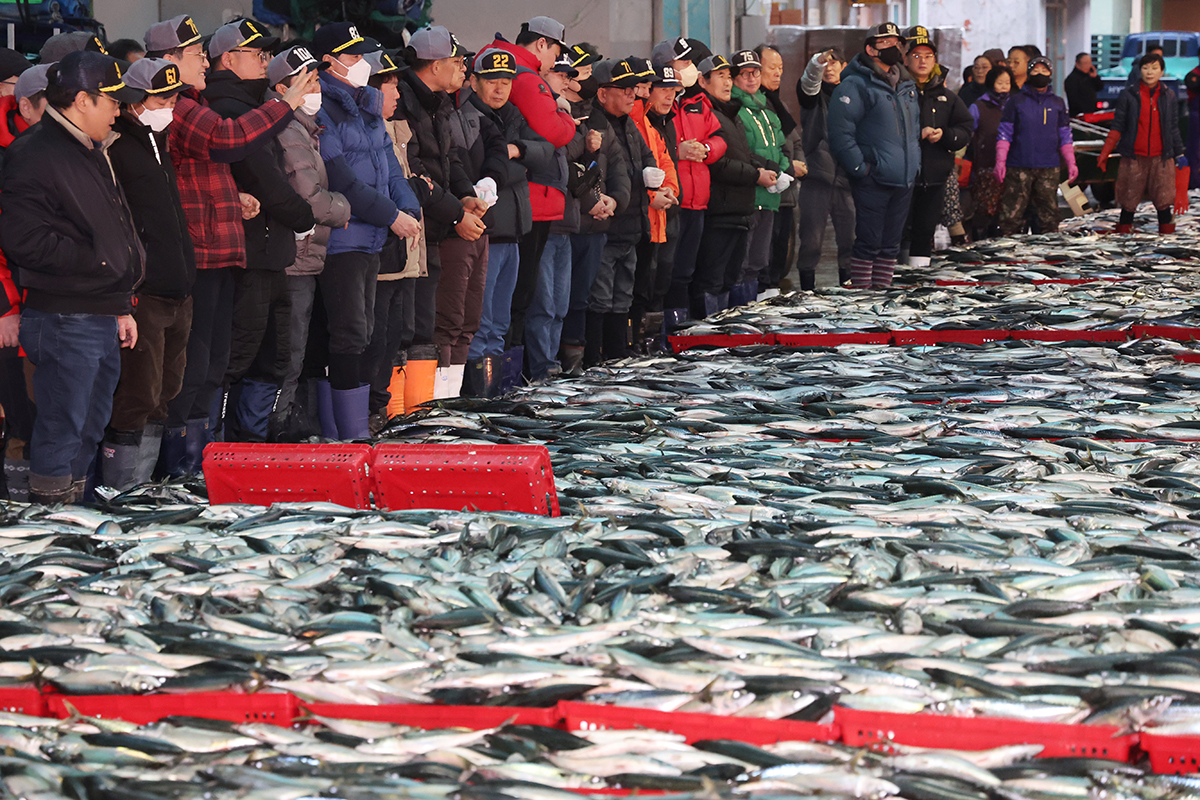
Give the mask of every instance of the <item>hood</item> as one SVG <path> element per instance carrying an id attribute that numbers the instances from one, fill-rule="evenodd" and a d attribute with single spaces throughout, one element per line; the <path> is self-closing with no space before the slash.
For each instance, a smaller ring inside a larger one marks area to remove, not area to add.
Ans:
<path id="1" fill-rule="evenodd" d="M 706 92 L 705 93 L 714 109 L 724 114 L 730 118 L 735 118 L 742 108 L 742 102 L 736 95 L 732 95 L 730 101 L 726 102 L 718 99 Z M 733 91 L 737 91 L 736 86 Z"/>
<path id="2" fill-rule="evenodd" d="M 425 110 L 431 115 L 439 111 L 448 98 L 445 93 L 432 91 L 411 69 L 403 72 L 400 77 L 399 87 L 402 94 L 410 93 Z"/>
<path id="3" fill-rule="evenodd" d="M 496 40 L 491 44 L 489 48 L 496 48 L 512 54 L 517 62 L 518 66 L 526 67 L 536 73 L 540 73 L 541 65 L 536 56 L 525 48 L 511 43 L 505 40 L 501 37 L 497 36 Z"/>
<path id="4" fill-rule="evenodd" d="M 254 80 L 243 80 L 234 73 L 227 70 L 219 70 L 210 74 L 206 80 L 206 87 L 202 95 L 211 102 L 220 99 L 232 99 L 256 107 L 263 103 L 268 87 L 269 82 L 266 78 Z"/>
<path id="5" fill-rule="evenodd" d="M 333 77 L 328 76 L 326 71 L 319 74 L 323 98 L 322 103 L 333 102 L 347 113 L 356 116 L 360 115 L 360 109 L 381 116 L 383 99 L 381 91 L 369 86 L 358 88 L 352 87 Z"/>
<path id="6" fill-rule="evenodd" d="M 935 64 L 934 70 L 931 74 L 929 80 L 923 85 L 917 82 L 918 89 L 923 93 L 930 92 L 935 92 L 941 89 L 945 85 L 946 74 L 940 64 Z"/>

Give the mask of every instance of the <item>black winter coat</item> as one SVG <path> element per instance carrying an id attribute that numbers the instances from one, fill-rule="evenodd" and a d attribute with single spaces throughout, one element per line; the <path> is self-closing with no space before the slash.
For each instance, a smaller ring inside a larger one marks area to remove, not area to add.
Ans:
<path id="1" fill-rule="evenodd" d="M 138 233 L 146 251 L 146 277 L 138 292 L 151 296 L 181 299 L 190 295 L 195 279 L 195 254 L 181 202 L 174 168 L 167 150 L 168 131 L 156 133 L 124 111 L 112 127 L 120 136 L 108 150 L 118 180 L 124 190 Z"/>
<path id="2" fill-rule="evenodd" d="M 501 242 L 514 242 L 532 229 L 532 216 L 528 180 L 529 165 L 546 166 L 554 160 L 554 148 L 547 141 L 532 130 L 518 109 L 509 102 L 495 111 L 468 89 L 460 93 L 459 125 L 453 127 L 454 142 L 460 149 L 460 159 L 469 178 L 473 183 L 487 176 L 496 182 L 499 199 L 483 218 L 490 239 Z M 509 159 L 508 144 L 514 145 L 522 152 L 519 158 Z"/>
<path id="3" fill-rule="evenodd" d="M 615 214 L 622 214 L 630 203 L 632 186 L 628 159 L 611 126 L 607 115 L 591 100 L 573 105 L 572 115 L 576 118 L 585 120 L 580 126 L 575 140 L 567 146 L 567 155 L 585 168 L 596 168 L 599 178 L 595 190 L 576 200 L 568 196 L 568 214 L 573 200 L 577 219 L 569 230 L 584 235 L 607 233 L 613 217 L 598 221 L 589 214 L 602 194 L 612 197 L 616 204 Z M 594 153 L 586 151 L 586 134 L 594 130 L 601 134 L 601 147 Z M 552 225 L 552 230 L 558 232 L 557 226 Z"/>
<path id="4" fill-rule="evenodd" d="M 943 129 L 943 136 L 937 143 L 921 140 L 921 167 L 917 177 L 917 184 L 928 187 L 945 185 L 954 168 L 956 152 L 969 144 L 973 134 L 974 121 L 968 108 L 956 94 L 945 87 L 945 72 L 940 69 L 923 89 L 918 85 L 918 96 L 921 130 L 927 127 Z"/>
<path id="5" fill-rule="evenodd" d="M 431 245 L 437 245 L 451 234 L 455 225 L 463 219 L 464 211 L 460 198 L 474 195 L 473 182 L 469 180 L 461 162 L 459 152 L 453 143 L 451 117 L 456 111 L 454 104 L 447 94 L 430 90 L 412 70 L 408 69 L 400 73 L 399 87 L 400 93 L 397 115 L 407 121 L 413 134 L 407 149 L 410 168 L 414 175 L 427 177 L 433 184 L 432 191 L 420 176 L 409 180 L 421 204 L 426 224 L 426 242 Z"/>
<path id="6" fill-rule="evenodd" d="M 241 160 L 230 165 L 232 174 L 239 191 L 253 196 L 261 203 L 261 211 L 254 218 L 243 221 L 246 243 L 247 269 L 282 271 L 295 262 L 296 254 L 295 234 L 311 230 L 316 225 L 310 204 L 293 189 L 287 177 L 283 152 L 276 136 L 269 141 Z M 209 102 L 211 109 L 226 119 L 236 118 L 263 105 L 268 86 L 266 79 L 244 81 L 228 70 L 219 70 L 209 75 L 203 95 Z"/>
<path id="7" fill-rule="evenodd" d="M 778 170 L 778 164 L 772 164 L 751 150 L 743 125 L 738 116 L 742 105 L 739 100 L 722 101 L 709 94 L 713 110 L 722 128 L 717 134 L 725 140 L 728 146 L 725 155 L 709 167 L 711 180 L 711 194 L 706 212 L 705 226 L 730 228 L 746 228 L 756 207 L 756 191 L 760 168 Z"/>
<path id="8" fill-rule="evenodd" d="M 0 241 L 17 285 L 27 291 L 24 307 L 49 313 L 123 316 L 132 312 L 132 295 L 144 278 L 144 250 L 124 194 L 113 173 L 105 151 L 115 139 L 115 134 L 98 146 L 52 108 L 48 108 L 40 124 L 10 145 L 3 171 L 3 191 L 0 195 Z"/>
<path id="9" fill-rule="evenodd" d="M 610 133 L 621 151 L 630 183 L 630 201 L 624 209 L 619 208 L 612 218 L 607 232 L 610 239 L 639 240 L 650 233 L 649 216 L 650 195 L 643 182 L 642 172 L 645 167 L 657 167 L 657 161 L 631 116 L 614 117 L 596 103 L 595 112 L 603 115 L 610 127 Z"/>

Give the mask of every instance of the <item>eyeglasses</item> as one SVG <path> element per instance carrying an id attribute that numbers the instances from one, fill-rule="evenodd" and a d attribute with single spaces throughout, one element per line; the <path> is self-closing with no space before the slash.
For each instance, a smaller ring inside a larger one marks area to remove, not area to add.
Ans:
<path id="1" fill-rule="evenodd" d="M 226 52 L 235 53 L 245 53 L 257 55 L 259 60 L 263 62 L 269 62 L 272 58 L 271 54 L 267 51 L 258 49 L 238 49 L 234 48 Z"/>
<path id="2" fill-rule="evenodd" d="M 192 57 L 196 57 L 205 62 L 210 61 L 207 53 L 202 51 L 198 52 L 186 52 L 182 55 Z"/>

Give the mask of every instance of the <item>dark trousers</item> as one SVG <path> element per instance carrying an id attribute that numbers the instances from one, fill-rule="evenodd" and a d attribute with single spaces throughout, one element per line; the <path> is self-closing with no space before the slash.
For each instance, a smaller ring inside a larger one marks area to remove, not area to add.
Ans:
<path id="1" fill-rule="evenodd" d="M 371 385 L 369 410 L 373 413 L 386 407 L 390 397 L 388 389 L 391 380 L 393 367 L 403 363 L 401 354 L 413 340 L 415 321 L 415 303 L 417 279 L 380 280 L 377 285 L 374 309 L 375 318 L 372 339 L 364 355 L 365 380 Z"/>
<path id="2" fill-rule="evenodd" d="M 426 250 L 427 276 L 414 278 L 414 334 L 411 345 L 430 345 L 434 343 L 437 324 L 436 316 L 438 291 L 442 270 L 439 244 L 428 242 Z"/>
<path id="3" fill-rule="evenodd" d="M 647 310 L 656 312 L 664 309 L 664 301 L 671 288 L 674 278 L 675 263 L 679 245 L 680 218 L 677 214 L 668 217 L 666 229 L 666 242 L 659 245 L 657 251 L 655 277 Z"/>
<path id="4" fill-rule="evenodd" d="M 690 287 L 696 268 L 705 221 L 705 212 L 701 209 L 681 209 L 678 216 L 678 229 L 670 285 L 664 300 L 664 306 L 671 308 L 688 308 L 690 301 Z M 668 229 L 668 244 L 672 238 Z"/>
<path id="5" fill-rule="evenodd" d="M 362 375 L 362 355 L 370 342 L 375 322 L 374 308 L 379 259 L 379 253 L 346 252 L 327 256 L 325 266 L 319 278 L 326 313 L 329 338 L 329 377 L 332 388 L 340 390 L 356 389 L 360 384 Z"/>
<path id="6" fill-rule="evenodd" d="M 851 189 L 810 179 L 801 184 L 798 203 L 799 223 L 797 250 L 797 268 L 803 287 L 810 288 L 815 284 L 815 273 L 820 260 L 827 223 L 831 216 L 836 240 L 839 281 L 844 282 L 850 278 L 850 261 L 855 235 L 855 209 Z"/>
<path id="7" fill-rule="evenodd" d="M 21 315 L 18 341 L 35 369 L 33 381 L 35 398 L 38 409 L 32 432 L 30 490 L 42 494 L 58 493 L 68 489 L 72 483 L 86 478 L 90 472 L 112 411 L 112 404 L 121 369 L 116 317 L 82 314 L 52 314 L 26 308 Z"/>
<path id="8" fill-rule="evenodd" d="M 225 384 L 231 385 L 247 377 L 266 383 L 280 384 L 287 370 L 291 315 L 286 273 L 282 271 L 247 269 L 236 273 L 229 364 L 226 371 Z"/>
<path id="9" fill-rule="evenodd" d="M 137 342 L 134 348 L 120 349 L 121 373 L 113 403 L 110 427 L 117 432 L 134 432 L 142 430 L 149 421 L 161 421 L 166 419 L 169 402 L 177 396 L 182 387 L 186 362 L 187 345 L 192 323 L 192 297 L 183 299 L 138 295 L 134 315 L 137 326 Z"/>
<path id="10" fill-rule="evenodd" d="M 34 411 L 32 402 L 27 391 L 23 362 L 18 347 L 0 348 L 0 407 L 4 412 L 5 437 L 15 438 L 28 443 L 32 434 Z"/>
<path id="11" fill-rule="evenodd" d="M 440 366 L 466 364 L 473 337 L 478 330 L 482 313 L 488 266 L 488 238 L 483 236 L 471 243 L 457 237 L 451 237 L 441 243 L 439 247 L 442 270 L 437 289 L 434 342 L 438 348 Z"/>
<path id="12" fill-rule="evenodd" d="M 738 269 L 727 272 L 726 281 L 727 288 L 739 283 L 758 282 L 760 276 L 769 271 L 773 242 L 773 237 L 776 211 L 767 209 L 758 209 L 751 215 L 748 233 L 746 255 Z"/>
<path id="13" fill-rule="evenodd" d="M 781 280 L 790 272 L 796 224 L 794 206 L 781 207 L 776 213 L 774 224 L 769 265 L 765 273 L 759 275 L 759 285 L 763 288 L 776 288 Z"/>
<path id="14" fill-rule="evenodd" d="M 895 261 L 899 253 L 904 225 L 908 216 L 913 188 L 885 186 L 869 175 L 852 183 L 856 217 L 855 240 L 852 251 L 852 259 L 869 262 L 877 259 Z M 937 211 L 940 217 L 940 204 Z"/>
<path id="15" fill-rule="evenodd" d="M 586 315 L 591 294 L 591 287 L 599 270 L 607 236 L 603 233 L 571 235 L 571 272 L 569 308 L 563 323 L 561 342 L 577 346 L 583 344 L 586 338 Z"/>
<path id="16" fill-rule="evenodd" d="M 234 297 L 234 268 L 197 270 L 192 296 L 192 324 L 188 339 L 183 384 L 180 391 L 168 406 L 168 427 L 182 427 L 190 420 L 208 419 L 214 394 L 223 383 L 229 361 Z"/>
<path id="17" fill-rule="evenodd" d="M 730 275 L 736 278 L 747 252 L 748 231 L 746 228 L 718 227 L 706 224 L 702 234 L 695 272 L 691 284 L 690 292 L 692 297 L 699 297 L 705 294 L 719 294 L 729 289 L 733 282 L 727 282 Z"/>
<path id="18" fill-rule="evenodd" d="M 946 183 L 939 186 L 916 186 L 913 191 L 908 223 L 909 232 L 907 238 L 910 244 L 909 249 L 909 256 L 928 257 L 932 255 L 936 227 L 941 221 L 946 190 Z"/>
<path id="19" fill-rule="evenodd" d="M 635 248 L 635 268 L 631 311 L 637 315 L 653 308 L 655 287 L 657 282 L 658 254 L 662 245 L 651 242 L 649 236 L 644 236 Z"/>
<path id="20" fill-rule="evenodd" d="M 520 240 L 520 257 L 517 280 L 513 294 L 510 324 L 506 339 L 506 347 L 510 348 L 522 345 L 524 340 L 525 315 L 536 291 L 538 274 L 541 260 L 549 234 L 551 222 L 532 222 L 532 230 Z"/>
<path id="21" fill-rule="evenodd" d="M 287 276 L 287 289 L 290 301 L 289 305 L 290 311 L 288 359 L 287 368 L 280 386 L 280 393 L 276 403 L 277 410 L 286 413 L 293 404 L 304 363 L 314 305 L 314 301 L 317 279 L 315 275 Z"/>

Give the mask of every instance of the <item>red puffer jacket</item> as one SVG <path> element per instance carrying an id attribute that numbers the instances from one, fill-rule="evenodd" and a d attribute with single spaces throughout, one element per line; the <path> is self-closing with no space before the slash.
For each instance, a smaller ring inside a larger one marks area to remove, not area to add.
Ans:
<path id="1" fill-rule="evenodd" d="M 725 139 L 715 134 L 722 128 L 714 113 L 708 97 L 696 87 L 696 93 L 692 95 L 690 89 L 677 104 L 674 120 L 679 142 L 694 140 L 711 148 L 704 162 L 698 162 L 682 159 L 678 162 L 681 207 L 690 210 L 706 210 L 710 195 L 710 183 L 709 166 L 724 156 L 727 146 Z"/>

